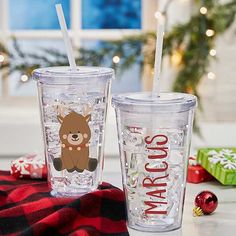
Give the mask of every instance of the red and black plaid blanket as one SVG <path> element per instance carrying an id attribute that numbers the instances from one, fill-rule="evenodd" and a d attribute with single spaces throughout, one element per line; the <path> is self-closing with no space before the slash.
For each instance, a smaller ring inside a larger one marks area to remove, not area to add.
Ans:
<path id="1" fill-rule="evenodd" d="M 48 235 L 52 236 L 61 235 L 97 236 L 100 235 L 123 236 L 129 235 L 127 229 L 125 219 L 125 209 L 123 192 L 119 189 L 107 183 L 103 183 L 98 190 L 78 198 L 57 198 L 50 196 L 48 187 L 46 181 L 16 179 L 9 174 L 9 172 L 4 171 L 0 171 L 0 235 Z"/>

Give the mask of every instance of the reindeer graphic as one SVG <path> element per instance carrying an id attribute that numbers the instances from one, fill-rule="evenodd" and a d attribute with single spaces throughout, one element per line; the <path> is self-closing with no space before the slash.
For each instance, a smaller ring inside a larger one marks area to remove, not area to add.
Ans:
<path id="1" fill-rule="evenodd" d="M 85 169 L 92 172 L 96 169 L 97 165 L 97 159 L 93 158 L 89 158 L 89 141 L 91 137 L 91 131 L 88 123 L 91 119 L 91 115 L 88 113 L 91 111 L 88 106 L 85 106 L 83 110 L 84 115 L 79 114 L 72 110 L 68 115 L 64 115 L 64 107 L 57 107 L 58 114 L 57 118 L 61 125 L 59 132 L 60 139 L 61 143 L 61 158 L 53 158 L 53 164 L 56 170 L 59 171 L 66 169 L 69 172 L 77 171 L 78 172 L 83 172 Z"/>

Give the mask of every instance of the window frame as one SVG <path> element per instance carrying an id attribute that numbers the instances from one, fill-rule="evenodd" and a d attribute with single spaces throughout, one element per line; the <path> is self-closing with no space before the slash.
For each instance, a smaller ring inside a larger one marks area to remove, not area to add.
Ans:
<path id="1" fill-rule="evenodd" d="M 69 30 L 69 34 L 73 44 L 77 48 L 81 46 L 81 40 L 115 40 L 123 38 L 121 37 L 137 34 L 144 31 L 155 30 L 155 19 L 154 15 L 156 11 L 157 7 L 157 0 L 150 0 L 148 1 L 142 0 L 141 25 L 141 29 L 100 29 L 96 30 L 92 29 L 91 30 L 85 29 L 87 30 L 82 29 L 82 13 L 81 15 L 82 7 L 82 0 L 70 0 L 71 5 L 70 10 L 71 29 Z M 6 45 L 6 44 L 10 38 L 14 37 L 17 39 L 60 39 L 62 38 L 60 30 L 11 30 L 9 26 L 8 18 L 8 14 L 9 0 L 0 0 L 0 37 L 1 41 Z M 3 75 L 3 72 L 0 76 L 2 86 L 1 87 L 0 100 L 9 97 L 13 97 L 15 96 L 10 96 L 9 91 L 10 91 L 8 77 Z M 7 74 L 7 69 L 5 69 L 4 74 L 8 75 Z"/>

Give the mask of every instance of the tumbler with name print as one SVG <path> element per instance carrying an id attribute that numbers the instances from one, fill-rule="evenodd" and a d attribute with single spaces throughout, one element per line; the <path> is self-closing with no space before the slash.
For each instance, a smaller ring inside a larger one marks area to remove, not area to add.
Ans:
<path id="1" fill-rule="evenodd" d="M 151 93 L 134 93 L 122 94 L 113 96 L 112 102 L 116 112 L 121 163 L 128 218 L 128 226 L 135 229 L 143 231 L 162 232 L 177 229 L 181 227 L 185 192 L 187 165 L 191 136 L 194 112 L 196 104 L 196 97 L 190 94 L 176 93 L 162 93 L 157 97 L 153 97 Z"/>

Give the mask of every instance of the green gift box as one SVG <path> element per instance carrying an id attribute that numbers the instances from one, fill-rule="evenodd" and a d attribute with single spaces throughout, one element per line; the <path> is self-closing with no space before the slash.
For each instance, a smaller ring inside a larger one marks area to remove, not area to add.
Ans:
<path id="1" fill-rule="evenodd" d="M 203 148 L 198 150 L 197 159 L 197 160 L 201 165 L 204 168 L 220 182 L 224 185 L 236 185 L 236 148 Z"/>

